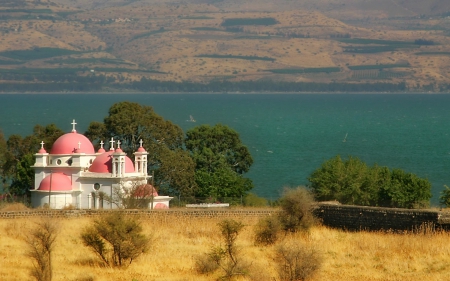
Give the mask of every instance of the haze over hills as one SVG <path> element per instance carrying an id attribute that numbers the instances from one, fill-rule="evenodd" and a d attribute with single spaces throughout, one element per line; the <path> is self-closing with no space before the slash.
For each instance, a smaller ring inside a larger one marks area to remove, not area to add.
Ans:
<path id="1" fill-rule="evenodd" d="M 147 1 L 131 0 L 35 0 L 0 0 L 0 80 L 4 83 L 36 83 L 48 81 L 66 82 L 101 75 L 108 83 L 138 81 L 143 78 L 165 81 L 186 81 L 206 83 L 212 81 L 278 81 L 332 83 L 404 83 L 412 90 L 446 90 L 450 84 L 450 1 L 388 0 L 332 0 L 278 1 L 260 0 L 243 2 L 234 0 Z M 63 81 L 58 75 L 66 75 Z"/>

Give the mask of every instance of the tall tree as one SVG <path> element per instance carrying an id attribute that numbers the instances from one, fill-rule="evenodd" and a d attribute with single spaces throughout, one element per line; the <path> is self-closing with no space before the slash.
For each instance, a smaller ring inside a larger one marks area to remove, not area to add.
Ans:
<path id="1" fill-rule="evenodd" d="M 33 129 L 33 133 L 30 135 L 23 138 L 19 135 L 11 135 L 6 142 L 6 146 L 7 150 L 4 154 L 4 160 L 2 164 L 2 177 L 4 182 L 8 183 L 5 188 L 8 193 L 12 195 L 21 195 L 28 194 L 31 187 L 33 187 L 34 181 L 34 171 L 31 167 L 34 163 L 34 154 L 39 150 L 41 141 L 42 143 L 43 140 L 45 149 L 50 150 L 53 144 L 64 132 L 54 124 L 50 124 L 46 126 L 36 125 Z"/>
<path id="2" fill-rule="evenodd" d="M 97 142 L 101 140 L 106 140 L 112 137 L 121 141 L 121 148 L 130 158 L 140 145 L 140 140 L 143 140 L 145 148 L 149 154 L 148 161 L 149 173 L 154 172 L 157 186 L 172 194 L 180 194 L 187 195 L 193 192 L 196 187 L 194 179 L 194 174 L 195 164 L 186 154 L 183 150 L 183 142 L 184 134 L 181 128 L 169 121 L 164 120 L 162 117 L 155 113 L 152 107 L 130 102 L 120 102 L 112 105 L 103 123 L 97 122 L 91 122 L 85 135 L 92 141 Z"/>
<path id="3" fill-rule="evenodd" d="M 237 132 L 225 125 L 218 124 L 214 126 L 202 125 L 189 130 L 186 134 L 185 146 L 190 153 L 196 164 L 196 181 L 199 187 L 197 194 L 198 196 L 227 197 L 238 197 L 246 194 L 246 192 L 253 188 L 253 184 L 251 180 L 243 177 L 244 173 L 248 172 L 253 160 L 247 147 L 243 145 Z"/>

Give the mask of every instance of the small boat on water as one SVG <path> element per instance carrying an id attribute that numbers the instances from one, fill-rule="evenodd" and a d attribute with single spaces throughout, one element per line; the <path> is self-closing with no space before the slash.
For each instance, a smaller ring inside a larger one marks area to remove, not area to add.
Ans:
<path id="1" fill-rule="evenodd" d="M 190 115 L 190 119 L 188 120 L 185 121 L 192 122 L 196 122 L 196 121 L 192 115 Z"/>

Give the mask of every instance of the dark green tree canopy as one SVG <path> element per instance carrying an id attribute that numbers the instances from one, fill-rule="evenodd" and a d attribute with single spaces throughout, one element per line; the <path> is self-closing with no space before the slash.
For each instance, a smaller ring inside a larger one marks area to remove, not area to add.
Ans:
<path id="1" fill-rule="evenodd" d="M 350 157 L 346 160 L 342 160 L 339 155 L 324 162 L 321 167 L 314 171 L 310 176 L 311 188 L 317 200 L 325 201 L 330 200 L 336 200 L 344 204 L 348 204 L 391 207 L 414 208 L 418 208 L 427 207 L 431 198 L 431 184 L 427 179 L 423 179 L 414 174 L 405 172 L 399 169 L 390 170 L 389 168 L 377 166 L 369 167 L 358 158 Z"/>
<path id="2" fill-rule="evenodd" d="M 34 154 L 38 152 L 39 148 L 41 147 L 40 143 L 44 141 L 44 148 L 49 151 L 54 143 L 64 132 L 54 124 L 50 124 L 46 126 L 37 125 L 33 128 L 33 132 L 30 136 L 23 137 L 19 135 L 11 135 L 6 142 L 6 149 L 3 153 L 1 163 L 2 164 L 1 171 L 2 172 L 1 177 L 8 193 L 12 195 L 20 195 L 27 194 L 34 183 L 34 171 L 31 167 L 34 163 Z M 2 146 L 1 142 L 0 140 L 0 146 Z"/>
<path id="3" fill-rule="evenodd" d="M 253 160 L 247 147 L 243 145 L 237 132 L 225 125 L 218 124 L 214 126 L 204 125 L 199 126 L 187 131 L 185 143 L 186 147 L 196 164 L 196 171 L 195 178 L 198 188 L 196 195 L 202 197 L 238 197 L 244 195 L 253 188 L 253 184 L 251 180 L 243 177 L 244 173 L 248 172 Z"/>
<path id="4" fill-rule="evenodd" d="M 195 164 L 193 161 L 183 149 L 184 134 L 181 128 L 169 121 L 164 120 L 162 117 L 155 113 L 152 107 L 126 101 L 113 104 L 109 110 L 108 116 L 104 118 L 104 122 L 91 122 L 85 135 L 92 141 L 97 143 L 103 140 L 108 140 L 112 137 L 117 140 L 121 140 L 121 148 L 129 157 L 133 157 L 133 153 L 137 150 L 140 145 L 140 140 L 143 140 L 143 145 L 148 153 L 148 161 L 149 173 L 154 172 L 156 186 L 171 194 L 176 194 L 191 195 L 196 188 L 196 184 L 194 180 Z"/>
<path id="5" fill-rule="evenodd" d="M 243 145 L 237 132 L 225 125 L 218 124 L 214 126 L 203 125 L 193 128 L 186 133 L 186 137 L 185 144 L 188 151 L 190 151 L 197 165 L 197 169 L 205 169 L 209 171 L 214 171 L 216 167 L 220 167 L 224 164 L 228 165 L 232 170 L 239 174 L 247 173 L 253 163 L 253 159 L 247 147 Z"/>

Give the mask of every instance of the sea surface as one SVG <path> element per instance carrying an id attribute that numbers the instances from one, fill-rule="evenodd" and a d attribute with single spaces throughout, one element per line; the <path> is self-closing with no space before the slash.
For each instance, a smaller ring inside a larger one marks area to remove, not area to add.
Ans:
<path id="1" fill-rule="evenodd" d="M 279 198 L 283 188 L 308 184 L 308 176 L 326 160 L 337 155 L 358 157 L 369 165 L 377 164 L 391 168 L 399 168 L 429 179 L 432 184 L 432 206 L 438 206 L 440 192 L 450 183 L 450 94 L 252 94 L 225 94 L 6 94 L 0 95 L 0 128 L 7 137 L 12 134 L 30 135 L 35 124 L 46 125 L 52 123 L 70 133 L 72 118 L 78 123 L 77 131 L 83 133 L 92 121 L 102 121 L 112 104 L 122 101 L 130 101 L 153 107 L 156 113 L 178 125 L 185 131 L 201 124 L 225 124 L 238 131 L 244 144 L 248 146 L 255 161 L 248 175 L 255 184 L 254 193 L 272 200 Z M 189 122 L 190 114 L 197 122 Z"/>

